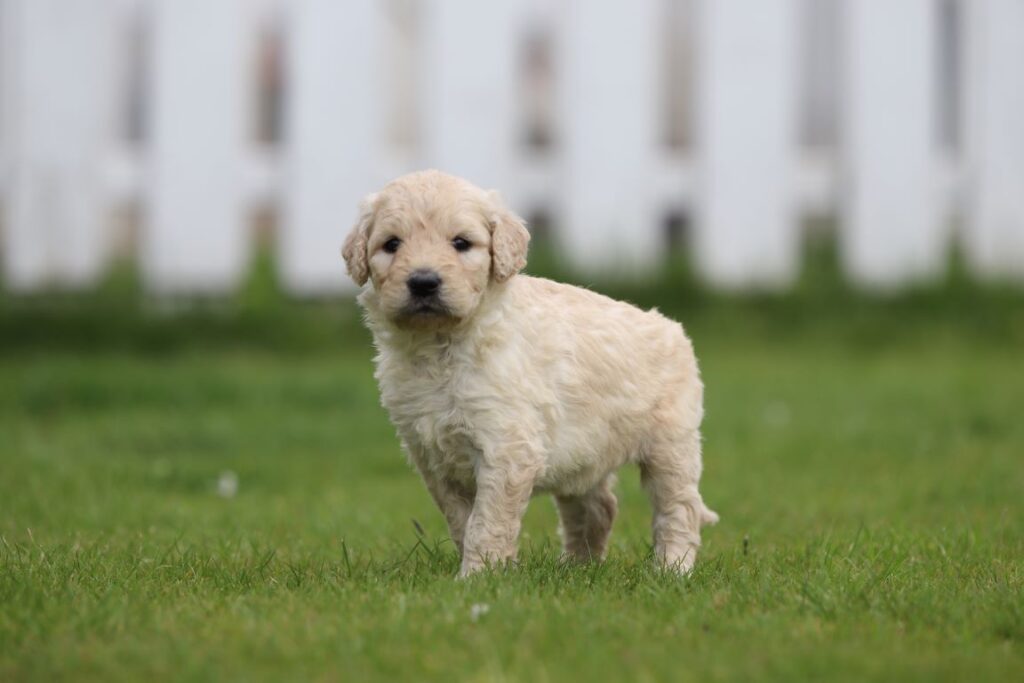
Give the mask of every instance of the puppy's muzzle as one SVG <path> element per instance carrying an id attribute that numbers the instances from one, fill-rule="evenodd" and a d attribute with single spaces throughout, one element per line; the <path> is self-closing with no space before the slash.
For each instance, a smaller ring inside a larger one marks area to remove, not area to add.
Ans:
<path id="1" fill-rule="evenodd" d="M 425 269 L 418 269 L 409 276 L 406 283 L 411 296 L 417 299 L 425 299 L 433 297 L 437 295 L 442 283 L 440 275 L 434 271 Z"/>

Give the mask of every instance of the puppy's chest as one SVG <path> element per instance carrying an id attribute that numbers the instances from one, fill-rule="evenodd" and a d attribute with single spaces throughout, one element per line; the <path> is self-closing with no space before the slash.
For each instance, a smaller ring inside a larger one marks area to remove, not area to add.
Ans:
<path id="1" fill-rule="evenodd" d="M 475 465 L 481 453 L 479 433 L 485 426 L 479 404 L 470 398 L 478 379 L 476 369 L 462 365 L 422 362 L 382 362 L 378 370 L 382 401 L 398 431 L 415 452 L 411 456 L 426 458 L 428 467 L 447 477 L 467 483 L 472 483 Z"/>

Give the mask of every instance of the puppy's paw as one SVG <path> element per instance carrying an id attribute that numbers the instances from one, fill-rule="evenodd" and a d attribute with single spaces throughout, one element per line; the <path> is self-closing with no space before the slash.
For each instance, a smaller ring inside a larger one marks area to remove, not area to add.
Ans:
<path id="1" fill-rule="evenodd" d="M 661 551 L 656 553 L 656 560 L 660 569 L 664 571 L 682 576 L 687 576 L 692 572 L 696 559 L 698 551 L 698 546 L 695 545 L 687 547 Z"/>
<path id="2" fill-rule="evenodd" d="M 478 558 L 474 560 L 467 556 L 463 557 L 462 564 L 456 579 L 462 580 L 479 573 L 486 571 L 506 571 L 516 566 L 518 562 L 514 556 L 493 559 L 489 556 L 483 559 Z"/>
<path id="3" fill-rule="evenodd" d="M 461 568 L 456 577 L 456 581 L 463 581 L 476 574 L 480 572 L 482 568 L 469 569 L 465 568 Z"/>
<path id="4" fill-rule="evenodd" d="M 479 573 L 487 568 L 487 564 L 478 560 L 471 560 L 467 557 L 463 557 L 459 573 L 457 575 L 457 580 L 464 580 L 471 576 Z"/>

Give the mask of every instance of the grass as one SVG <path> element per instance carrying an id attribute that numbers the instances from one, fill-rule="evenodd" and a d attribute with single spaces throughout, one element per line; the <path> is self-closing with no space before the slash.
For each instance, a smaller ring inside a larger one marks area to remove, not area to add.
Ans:
<path id="1" fill-rule="evenodd" d="M 622 283 L 612 291 L 683 317 L 696 343 L 707 385 L 705 498 L 724 520 L 708 532 L 697 570 L 685 581 L 657 573 L 648 561 L 648 510 L 634 471 L 625 470 L 619 488 L 621 509 L 608 562 L 596 567 L 559 565 L 553 505 L 539 497 L 528 510 L 519 567 L 455 583 L 457 558 L 428 495 L 405 463 L 376 396 L 367 339 L 349 302 L 290 304 L 253 284 L 234 302 L 210 304 L 173 316 L 113 293 L 32 301 L 0 296 L 0 680 L 750 680 L 1024 680 L 1024 371 L 1024 308 L 1018 295 L 952 283 L 880 301 L 808 284 L 789 297 L 727 298 L 663 282 L 661 288 Z M 238 474 L 237 496 L 218 496 L 217 480 L 226 470 Z"/>

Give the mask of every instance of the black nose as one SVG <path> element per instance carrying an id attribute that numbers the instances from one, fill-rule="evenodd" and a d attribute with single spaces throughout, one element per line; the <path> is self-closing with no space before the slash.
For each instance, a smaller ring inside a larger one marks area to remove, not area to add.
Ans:
<path id="1" fill-rule="evenodd" d="M 407 281 L 407 287 L 412 295 L 418 297 L 426 297 L 435 294 L 439 288 L 441 283 L 441 278 L 436 272 L 428 270 L 417 270 L 410 275 Z"/>

